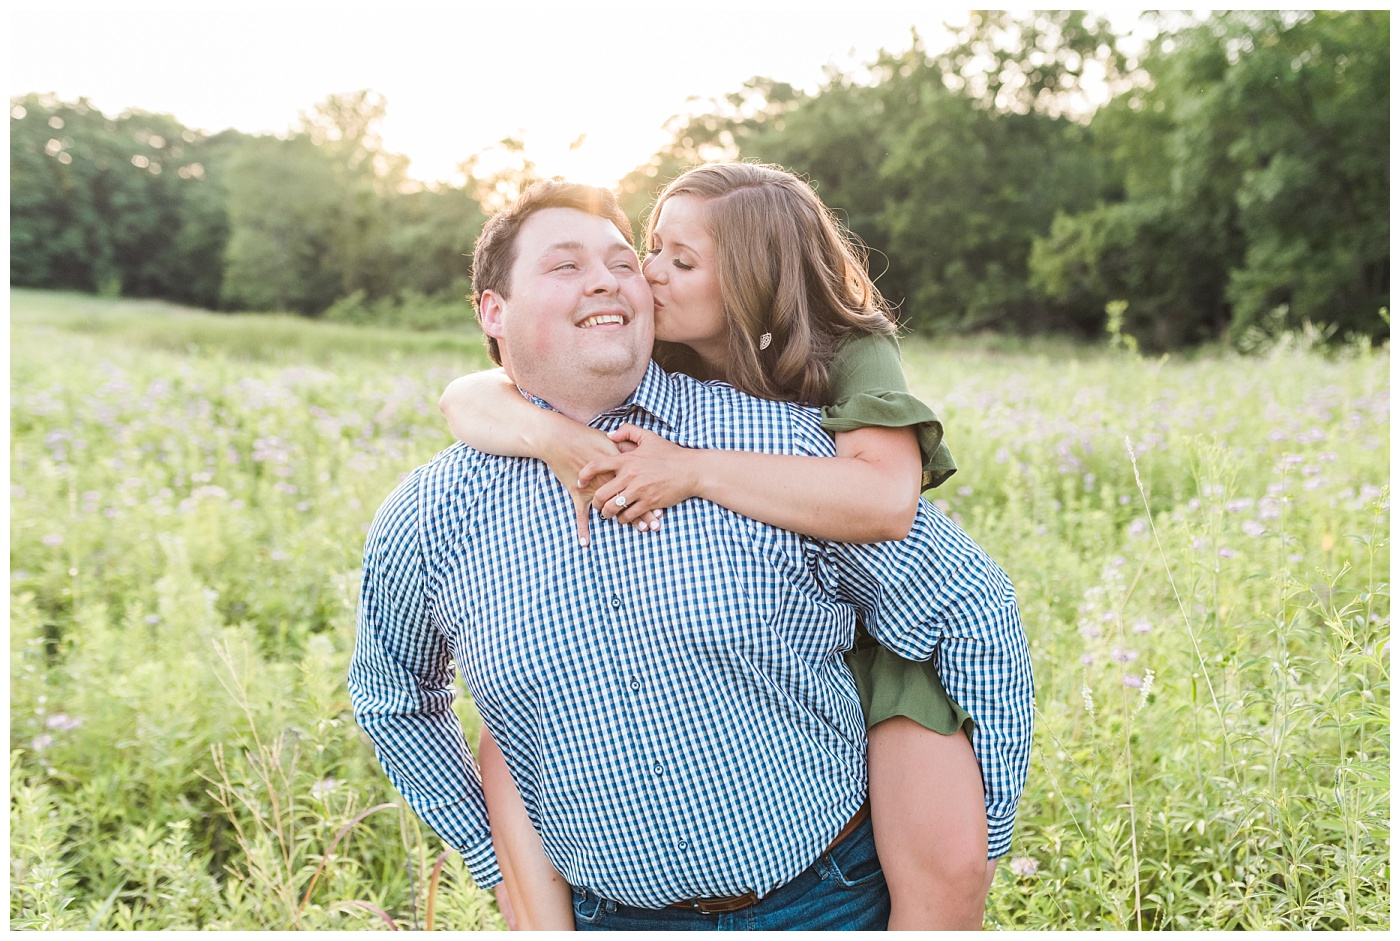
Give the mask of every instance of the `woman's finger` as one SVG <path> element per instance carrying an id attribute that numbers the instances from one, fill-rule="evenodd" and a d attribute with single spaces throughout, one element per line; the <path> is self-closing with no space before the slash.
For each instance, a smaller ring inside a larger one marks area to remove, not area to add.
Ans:
<path id="1" fill-rule="evenodd" d="M 607 457 L 597 458 L 588 462 L 580 469 L 578 484 L 579 489 L 586 489 L 592 485 L 592 478 L 604 473 L 616 473 L 619 468 L 620 455 L 612 455 Z"/>
<path id="2" fill-rule="evenodd" d="M 647 432 L 634 425 L 628 424 L 623 424 L 613 431 L 608 433 L 608 437 L 616 444 L 620 444 L 624 442 L 629 442 L 634 446 L 639 444 L 647 436 Z"/>
<path id="3" fill-rule="evenodd" d="M 585 493 L 571 491 L 570 495 L 573 502 L 576 514 L 576 526 L 580 547 L 587 547 L 589 543 L 589 533 L 591 502 Z"/>
<path id="4" fill-rule="evenodd" d="M 606 518 L 613 518 L 625 508 L 616 502 L 617 495 L 624 492 L 624 484 L 615 477 L 600 486 L 593 494 L 592 505 Z"/>

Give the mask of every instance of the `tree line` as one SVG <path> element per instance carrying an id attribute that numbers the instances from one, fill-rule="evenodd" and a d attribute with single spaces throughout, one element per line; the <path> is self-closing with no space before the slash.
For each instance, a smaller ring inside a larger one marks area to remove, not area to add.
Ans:
<path id="1" fill-rule="evenodd" d="M 1105 333 L 1154 351 L 1225 339 L 1242 346 L 1309 322 L 1331 336 L 1389 337 L 1389 17 L 1388 11 L 1227 12 L 1200 19 L 1162 14 L 1149 21 L 1156 33 L 1138 50 L 1100 18 L 1080 11 L 974 14 L 945 51 L 928 51 L 915 34 L 904 52 L 884 52 L 857 75 L 832 70 L 814 93 L 758 77 L 703 112 L 673 122 L 671 143 L 619 183 L 625 206 L 639 220 L 663 183 L 694 162 L 731 157 L 779 163 L 806 177 L 868 247 L 876 281 L 907 327 L 922 332 Z M 422 186 L 407 179 L 407 159 L 384 150 L 377 133 L 386 103 L 371 91 L 332 96 L 303 116 L 297 131 L 283 137 L 197 132 L 168 116 L 135 111 L 108 118 L 88 104 L 32 94 L 11 101 L 11 284 L 173 299 L 216 309 L 270 310 L 427 326 L 462 317 L 472 242 L 489 212 L 537 175 L 516 141 L 502 141 L 512 169 L 484 173 L 479 156 L 461 164 L 465 184 Z M 1109 91 L 1107 103 L 1092 107 L 1095 88 Z"/>

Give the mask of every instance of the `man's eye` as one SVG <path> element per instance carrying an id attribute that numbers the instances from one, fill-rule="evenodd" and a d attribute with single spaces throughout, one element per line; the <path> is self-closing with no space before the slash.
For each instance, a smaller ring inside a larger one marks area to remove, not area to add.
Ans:
<path id="1" fill-rule="evenodd" d="M 661 252 L 661 248 L 652 248 L 645 250 L 644 255 L 649 256 L 657 255 Z"/>

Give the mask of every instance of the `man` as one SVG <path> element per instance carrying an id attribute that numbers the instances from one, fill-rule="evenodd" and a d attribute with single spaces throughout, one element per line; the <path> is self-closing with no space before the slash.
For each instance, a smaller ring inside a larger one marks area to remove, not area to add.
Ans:
<path id="1" fill-rule="evenodd" d="M 479 886 L 499 883 L 479 778 L 450 706 L 454 658 L 509 768 L 550 859 L 573 888 L 578 928 L 884 928 L 889 902 L 865 809 L 864 727 L 853 682 L 843 660 L 859 616 L 873 636 L 904 656 L 928 658 L 942 642 L 990 659 L 998 695 L 1015 705 L 1004 725 L 1029 727 L 1030 675 L 1013 592 L 1002 571 L 927 502 L 903 542 L 861 546 L 824 543 L 761 524 L 695 499 L 669 509 L 661 532 L 597 526 L 586 549 L 574 537 L 570 499 L 541 461 L 490 456 L 458 443 L 409 476 L 381 507 L 367 541 L 356 650 L 349 680 L 356 713 L 392 783 L 428 824 L 461 853 Z M 835 451 L 815 411 L 673 376 L 651 363 L 652 302 L 630 241 L 630 224 L 606 191 L 553 182 L 539 185 L 486 224 L 473 261 L 478 312 L 494 356 L 532 401 L 608 431 L 627 421 L 684 445 L 828 456 Z M 1025 776 L 1025 736 L 1011 735 L 1000 766 L 983 772 L 1005 779 Z"/>

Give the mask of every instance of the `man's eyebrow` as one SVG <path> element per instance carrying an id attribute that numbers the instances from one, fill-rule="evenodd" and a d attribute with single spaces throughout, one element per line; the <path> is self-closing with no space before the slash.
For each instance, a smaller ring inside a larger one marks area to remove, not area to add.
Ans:
<path id="1" fill-rule="evenodd" d="M 574 240 L 572 241 L 562 241 L 549 245 L 545 250 L 546 253 L 558 251 L 576 251 L 584 249 L 583 243 Z"/>

